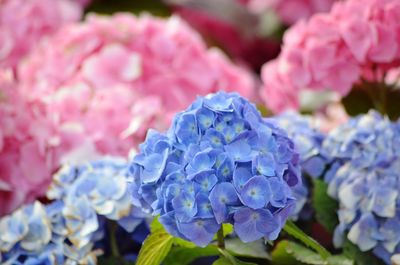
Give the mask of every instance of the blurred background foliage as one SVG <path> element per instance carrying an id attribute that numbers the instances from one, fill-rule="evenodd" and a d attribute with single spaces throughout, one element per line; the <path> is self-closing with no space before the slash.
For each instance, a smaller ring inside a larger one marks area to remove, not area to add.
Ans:
<path id="1" fill-rule="evenodd" d="M 87 12 L 94 12 L 102 14 L 111 14 L 117 12 L 131 12 L 137 14 L 144 11 L 159 16 L 169 16 L 170 12 L 169 8 L 159 0 L 94 0 L 91 5 L 87 8 Z"/>

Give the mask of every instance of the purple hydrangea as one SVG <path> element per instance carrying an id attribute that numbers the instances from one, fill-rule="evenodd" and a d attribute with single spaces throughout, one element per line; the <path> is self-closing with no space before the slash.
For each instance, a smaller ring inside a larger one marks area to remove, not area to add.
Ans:
<path id="1" fill-rule="evenodd" d="M 341 160 L 341 165 L 335 169 L 327 180 L 329 184 L 328 193 L 339 201 L 340 207 L 338 214 L 340 222 L 335 231 L 334 242 L 338 247 L 343 243 L 344 235 L 363 251 L 371 250 L 388 264 L 392 255 L 400 252 L 400 139 L 400 122 L 394 123 L 376 112 L 372 111 L 367 114 L 354 118 L 330 133 L 323 144 L 324 148 L 333 159 Z"/>
<path id="2" fill-rule="evenodd" d="M 219 93 L 200 97 L 184 111 L 177 114 L 168 132 L 163 134 L 155 131 L 149 131 L 145 142 L 140 145 L 140 153 L 133 159 L 130 170 L 131 174 L 131 189 L 134 204 L 143 208 L 155 215 L 160 215 L 159 220 L 170 234 L 191 241 L 200 246 L 204 246 L 211 242 L 215 233 L 219 230 L 222 223 L 231 223 L 240 239 L 246 243 L 264 237 L 270 240 L 276 239 L 285 222 L 294 209 L 295 203 L 291 188 L 301 183 L 298 153 L 295 151 L 294 144 L 283 131 L 271 123 L 263 120 L 256 107 L 237 94 Z"/>

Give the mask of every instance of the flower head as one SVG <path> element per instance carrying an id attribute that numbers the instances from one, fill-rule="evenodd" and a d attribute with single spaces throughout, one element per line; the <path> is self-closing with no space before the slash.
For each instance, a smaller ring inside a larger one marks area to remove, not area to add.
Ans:
<path id="1" fill-rule="evenodd" d="M 287 112 L 275 117 L 266 119 L 274 123 L 281 128 L 285 129 L 295 144 L 297 151 L 299 152 L 301 168 L 304 176 L 308 176 L 312 178 L 318 178 L 322 176 L 324 172 L 328 169 L 332 161 L 329 156 L 326 155 L 322 147 L 322 143 L 325 138 L 325 135 L 319 131 L 318 127 L 311 116 L 303 116 L 294 112 Z M 296 199 L 296 209 L 292 218 L 297 219 L 303 208 L 308 200 L 309 193 L 308 190 L 307 181 L 303 180 L 303 185 L 299 185 L 293 188 L 293 192 Z"/>
<path id="2" fill-rule="evenodd" d="M 130 197 L 127 188 L 126 180 L 127 178 L 127 162 L 121 158 L 106 157 L 78 166 L 74 166 L 66 165 L 56 174 L 48 192 L 48 198 L 53 199 L 62 199 L 68 207 L 64 207 L 67 211 L 71 210 L 71 213 L 64 215 L 72 216 L 76 215 L 75 220 L 81 218 L 84 222 L 88 221 L 89 217 L 85 218 L 82 214 L 88 214 L 87 208 L 92 209 L 95 217 L 96 214 L 103 215 L 112 220 L 118 220 L 128 215 L 131 209 Z"/>
<path id="3" fill-rule="evenodd" d="M 389 265 L 391 255 L 399 252 L 400 244 L 398 229 L 400 222 L 400 153 L 397 148 L 399 143 L 399 124 L 391 122 L 376 112 L 371 111 L 367 114 L 351 119 L 345 124 L 330 133 L 323 144 L 326 151 L 332 158 L 341 161 L 339 166 L 332 172 L 330 177 L 325 179 L 328 183 L 328 193 L 339 201 L 340 208 L 338 213 L 340 224 L 336 227 L 334 242 L 338 245 L 342 244 L 344 234 L 363 251 L 371 250 Z"/>
<path id="4" fill-rule="evenodd" d="M 64 134 L 60 141 L 75 140 L 60 151 L 64 156 L 71 152 L 80 154 L 92 158 L 102 154 L 113 155 L 125 155 L 143 139 L 148 128 L 164 129 L 174 113 L 194 100 L 196 96 L 219 90 L 237 90 L 251 97 L 254 82 L 246 71 L 233 65 L 217 50 L 209 50 L 198 34 L 177 17 L 162 19 L 146 15 L 138 17 L 127 14 L 116 14 L 110 17 L 90 15 L 83 22 L 71 24 L 62 28 L 33 52 L 17 70 L 21 81 L 20 88 L 27 100 L 39 105 Z"/>
<path id="5" fill-rule="evenodd" d="M 366 80 L 370 82 L 384 82 L 386 74 L 391 70 L 397 69 L 399 65 L 400 48 L 398 44 L 400 24 L 397 15 L 400 9 L 399 3 L 395 0 L 384 1 L 368 0 L 337 1 L 329 13 L 314 14 L 308 21 L 300 21 L 285 33 L 284 42 L 281 53 L 278 58 L 264 65 L 262 72 L 262 78 L 264 82 L 264 88 L 262 92 L 264 99 L 271 109 L 276 112 L 281 112 L 287 109 L 296 109 L 300 108 L 299 99 L 302 92 L 307 89 L 317 91 L 328 89 L 333 91 L 342 96 L 347 95 L 353 86 L 360 84 Z"/>
<path id="6" fill-rule="evenodd" d="M 55 200 L 50 204 L 45 206 L 38 202 L 21 208 L 10 215 L 0 219 L 0 229 L 5 232 L 0 235 L 0 252 L 6 264 L 19 264 L 23 262 L 30 264 L 76 264 L 70 262 L 77 262 L 81 264 L 96 264 L 96 257 L 100 252 L 93 245 L 104 237 L 104 223 L 106 219 L 121 222 L 121 226 L 128 232 L 132 232 L 147 216 L 137 209 L 133 211 L 127 186 L 127 174 L 128 164 L 124 159 L 107 157 L 89 163 L 76 166 L 66 166 L 56 175 L 48 193 L 48 199 Z"/>
<path id="7" fill-rule="evenodd" d="M 166 134 L 149 131 L 145 142 L 140 145 L 140 153 L 133 159 L 130 170 L 131 174 L 131 186 L 134 204 L 140 206 L 156 215 L 160 214 L 159 220 L 171 235 L 178 236 L 202 246 L 207 245 L 223 223 L 232 223 L 241 240 L 248 242 L 264 237 L 272 240 L 276 238 L 294 206 L 294 199 L 291 193 L 291 187 L 300 184 L 299 161 L 298 155 L 294 150 L 294 144 L 282 130 L 263 120 L 254 106 L 238 95 L 221 92 L 204 97 L 200 97 L 184 111 L 176 114 L 171 127 Z"/>

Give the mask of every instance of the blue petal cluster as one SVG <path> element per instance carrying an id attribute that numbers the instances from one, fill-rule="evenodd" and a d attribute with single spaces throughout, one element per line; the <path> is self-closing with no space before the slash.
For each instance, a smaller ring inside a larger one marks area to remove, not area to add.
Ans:
<path id="1" fill-rule="evenodd" d="M 143 220 L 143 214 L 139 211 L 137 216 L 132 210 L 130 195 L 127 188 L 127 180 L 128 166 L 125 160 L 114 158 L 106 158 L 75 167 L 65 166 L 56 174 L 48 192 L 48 198 L 55 201 L 45 206 L 38 202 L 28 205 L 1 219 L 0 224 L 0 255 L 4 264 L 96 264 L 96 255 L 98 250 L 92 251 L 94 242 L 100 240 L 103 236 L 102 218 L 119 221 L 123 227 L 132 231 L 139 224 L 138 219 Z"/>
<path id="2" fill-rule="evenodd" d="M 298 153 L 294 151 L 294 144 L 284 132 L 271 123 L 264 121 L 254 106 L 237 94 L 219 93 L 199 98 L 186 110 L 176 115 L 167 134 L 149 131 L 145 142 L 140 145 L 140 152 L 133 160 L 130 168 L 133 203 L 161 217 L 159 219 L 169 233 L 193 242 L 201 247 L 207 245 L 223 223 L 233 223 L 235 231 L 242 241 L 249 242 L 265 237 L 271 240 L 276 238 L 289 215 L 293 212 L 296 203 L 290 188 L 301 183 Z"/>
<path id="3" fill-rule="evenodd" d="M 329 184 L 328 193 L 339 201 L 340 207 L 338 214 L 340 223 L 336 229 L 334 241 L 337 246 L 342 244 L 344 234 L 363 251 L 371 250 L 388 264 L 390 264 L 390 256 L 400 252 L 400 132 L 399 122 L 393 123 L 376 112 L 372 111 L 367 114 L 352 119 L 346 124 L 333 131 L 324 141 L 323 146 L 328 154 L 342 162 L 327 180 Z"/>
<path id="4" fill-rule="evenodd" d="M 96 253 L 91 251 L 91 244 L 87 244 L 84 250 L 74 247 L 74 245 L 69 245 L 66 241 L 67 230 L 64 224 L 64 219 L 61 215 L 62 205 L 57 203 L 45 206 L 38 202 L 32 204 L 19 209 L 11 215 L 5 217 L 0 220 L 0 229 L 2 232 L 0 235 L 0 255 L 2 255 L 2 264 L 61 264 L 68 263 L 75 264 L 79 263 L 90 264 L 96 264 Z"/>
<path id="5" fill-rule="evenodd" d="M 322 143 L 325 138 L 325 134 L 321 133 L 313 123 L 313 119 L 309 116 L 301 115 L 295 112 L 287 112 L 275 117 L 267 119 L 285 130 L 293 141 L 300 156 L 300 162 L 303 174 L 315 178 L 320 178 L 330 165 L 332 160 L 325 154 L 322 148 Z M 307 181 L 303 179 L 303 185 L 299 185 L 293 188 L 293 193 L 296 200 L 296 208 L 291 218 L 295 220 L 298 218 L 301 211 L 308 200 L 308 193 Z"/>

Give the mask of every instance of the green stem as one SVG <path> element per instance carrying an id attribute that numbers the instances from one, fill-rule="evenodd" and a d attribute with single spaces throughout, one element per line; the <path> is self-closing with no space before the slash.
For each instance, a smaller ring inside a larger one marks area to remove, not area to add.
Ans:
<path id="1" fill-rule="evenodd" d="M 120 253 L 119 251 L 117 242 L 116 237 L 117 224 L 115 222 L 111 221 L 109 221 L 109 226 L 110 240 L 110 244 L 112 255 L 112 256 L 116 257 L 120 257 Z"/>
<path id="2" fill-rule="evenodd" d="M 332 254 L 328 251 L 316 241 L 312 238 L 310 237 L 306 234 L 291 221 L 287 221 L 286 224 L 283 229 L 290 235 L 302 242 L 305 245 L 315 250 L 323 259 L 327 259 Z"/>
<path id="3" fill-rule="evenodd" d="M 225 249 L 225 243 L 224 238 L 223 227 L 221 224 L 221 227 L 219 231 L 217 233 L 217 242 L 218 248 L 219 248 L 223 250 Z"/>

